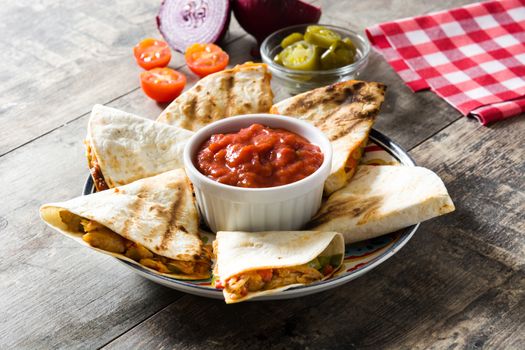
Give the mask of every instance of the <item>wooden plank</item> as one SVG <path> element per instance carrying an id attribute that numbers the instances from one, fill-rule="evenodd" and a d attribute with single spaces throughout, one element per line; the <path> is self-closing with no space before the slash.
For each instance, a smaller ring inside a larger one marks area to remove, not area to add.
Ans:
<path id="1" fill-rule="evenodd" d="M 370 26 L 388 21 L 421 15 L 431 12 L 449 9 L 476 2 L 476 0 L 445 0 L 439 1 L 427 0 L 411 1 L 409 2 L 401 0 L 392 1 L 386 0 L 362 1 L 355 0 L 349 1 L 325 0 L 322 5 L 323 13 L 332 17 L 336 17 L 346 22 L 344 27 L 349 27 L 361 31 Z M 323 18 L 322 18 L 322 23 L 332 24 Z"/>
<path id="2" fill-rule="evenodd" d="M 452 345 L 457 348 L 474 349 L 482 348 L 493 349 L 525 349 L 525 297 L 524 293 L 525 287 L 525 276 L 521 271 L 510 277 L 503 285 L 493 288 L 479 297 L 458 313 L 449 318 L 442 324 L 439 334 L 429 334 L 427 338 L 420 338 L 413 344 L 411 348 L 425 348 L 431 346 L 436 349 L 445 348 Z"/>
<path id="3" fill-rule="evenodd" d="M 479 250 L 478 252 L 515 268 L 525 265 L 525 184 L 524 180 L 525 168 L 525 140 L 522 136 L 525 131 L 525 118 L 517 117 L 486 127 L 481 126 L 477 121 L 470 119 L 461 119 L 432 138 L 411 152 L 418 163 L 436 171 L 444 180 L 457 207 L 457 211 L 447 217 L 453 230 L 440 230 L 435 226 L 436 233 L 456 244 Z"/>
<path id="4" fill-rule="evenodd" d="M 94 103 L 106 103 L 138 88 L 140 68 L 135 64 L 131 48 L 140 40 L 146 37 L 160 37 L 156 27 L 155 15 L 159 6 L 159 1 L 141 1 L 127 0 L 114 4 L 103 1 L 93 2 L 61 2 L 57 0 L 43 3 L 31 1 L 6 3 L 0 11 L 1 25 L 3 37 L 0 41 L 0 58 L 4 63 L 0 69 L 0 77 L 4 78 L 0 90 L 0 156 L 5 153 L 88 112 Z M 245 34 L 233 17 L 226 42 L 234 41 Z M 174 52 L 170 67 L 177 68 L 184 64 L 183 55 Z"/>

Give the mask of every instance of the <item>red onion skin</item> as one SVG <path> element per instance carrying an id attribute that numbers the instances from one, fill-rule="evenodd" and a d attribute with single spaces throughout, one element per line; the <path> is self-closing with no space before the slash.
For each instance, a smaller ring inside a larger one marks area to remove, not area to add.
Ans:
<path id="1" fill-rule="evenodd" d="M 247 32 L 255 37 L 259 45 L 270 34 L 282 28 L 294 25 L 310 23 L 318 23 L 321 16 L 321 9 L 299 0 L 233 0 L 232 7 L 236 18 L 242 28 Z"/>

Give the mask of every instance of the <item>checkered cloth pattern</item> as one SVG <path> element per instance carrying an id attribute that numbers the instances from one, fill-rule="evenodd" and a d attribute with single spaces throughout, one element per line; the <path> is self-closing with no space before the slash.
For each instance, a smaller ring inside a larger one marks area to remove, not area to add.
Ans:
<path id="1" fill-rule="evenodd" d="M 525 113 L 525 0 L 503 0 L 478 3 L 454 9 L 377 25 L 366 29 L 367 36 L 375 49 L 384 57 L 410 88 L 414 91 L 430 89 L 444 99 L 463 114 L 477 117 L 483 125 Z"/>

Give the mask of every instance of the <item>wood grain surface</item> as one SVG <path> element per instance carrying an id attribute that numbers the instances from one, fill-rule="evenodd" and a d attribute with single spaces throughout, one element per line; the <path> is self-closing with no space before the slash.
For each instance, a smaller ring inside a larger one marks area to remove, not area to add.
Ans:
<path id="1" fill-rule="evenodd" d="M 263 349 L 525 349 L 525 118 L 515 118 L 486 127 L 461 115 L 431 92 L 412 93 L 382 58 L 374 52 L 362 79 L 382 81 L 388 85 L 387 97 L 376 128 L 406 147 L 419 164 L 441 175 L 457 207 L 457 212 L 423 223 L 415 236 L 397 255 L 364 276 L 332 291 L 292 300 L 233 305 L 176 292 L 141 278 L 113 259 L 83 248 L 46 227 L 38 217 L 39 205 L 78 196 L 88 173 L 82 144 L 91 105 L 101 103 L 154 119 L 164 106 L 145 98 L 138 85 L 139 70 L 131 55 L 131 47 L 143 37 L 157 36 L 154 19 L 160 1 L 121 0 L 116 2 L 97 1 L 83 2 L 48 1 L 7 1 L 0 9 L 0 59 L 0 181 L 0 349 L 102 348 Z M 324 0 L 322 22 L 346 26 L 360 31 L 374 23 L 457 6 L 469 2 L 460 0 L 432 1 L 330 1 Z M 241 29 L 233 18 L 230 32 L 224 44 L 233 64 L 249 61 L 254 40 Z M 182 55 L 176 54 L 169 65 L 188 74 L 188 87 L 197 80 L 185 68 Z M 276 101 L 287 96 L 276 85 Z"/>

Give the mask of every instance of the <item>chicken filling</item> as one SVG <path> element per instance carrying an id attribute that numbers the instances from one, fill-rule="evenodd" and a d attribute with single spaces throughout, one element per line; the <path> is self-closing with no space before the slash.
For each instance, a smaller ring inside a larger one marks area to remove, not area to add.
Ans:
<path id="1" fill-rule="evenodd" d="M 345 171 L 348 175 L 350 177 L 353 175 L 364 152 L 364 149 L 367 144 L 367 139 L 365 139 L 359 146 L 359 147 L 354 150 L 349 156 L 345 165 Z"/>
<path id="2" fill-rule="evenodd" d="M 84 232 L 82 239 L 90 245 L 96 248 L 110 252 L 122 254 L 133 260 L 138 262 L 143 265 L 162 273 L 171 274 L 204 275 L 208 275 L 211 265 L 212 250 L 210 245 L 204 245 L 202 251 L 200 261 L 185 261 L 173 259 L 158 255 L 140 244 L 131 241 L 119 235 L 113 231 L 97 222 L 82 218 L 67 211 L 61 211 L 60 214 L 62 221 L 67 224 L 69 228 L 76 231 Z"/>
<path id="3" fill-rule="evenodd" d="M 251 292 L 270 290 L 289 285 L 296 284 L 308 284 L 319 281 L 333 273 L 340 264 L 341 260 L 341 255 L 336 255 L 331 257 L 327 256 L 318 257 L 307 264 L 289 267 L 273 269 L 255 270 L 244 272 L 238 275 L 231 277 L 225 281 L 223 286 L 219 281 L 214 284 L 218 288 L 223 288 L 229 295 L 230 299 L 237 300 L 245 296 Z"/>
<path id="4" fill-rule="evenodd" d="M 85 142 L 89 169 L 93 179 L 97 191 L 102 191 L 110 188 L 105 181 L 93 148 L 92 149 L 91 144 L 87 139 Z"/>

